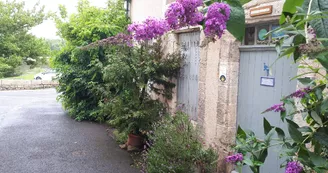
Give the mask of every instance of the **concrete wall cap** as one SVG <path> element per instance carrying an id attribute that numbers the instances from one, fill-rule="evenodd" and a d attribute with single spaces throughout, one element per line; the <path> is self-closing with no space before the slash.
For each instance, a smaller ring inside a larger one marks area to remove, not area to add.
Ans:
<path id="1" fill-rule="evenodd" d="M 280 3 L 284 3 L 286 1 L 284 0 L 253 0 L 249 2 L 243 5 L 243 6 L 245 10 L 248 9 L 249 9 L 253 7 L 264 5 L 269 4 L 267 3 L 273 2 L 280 1 Z"/>

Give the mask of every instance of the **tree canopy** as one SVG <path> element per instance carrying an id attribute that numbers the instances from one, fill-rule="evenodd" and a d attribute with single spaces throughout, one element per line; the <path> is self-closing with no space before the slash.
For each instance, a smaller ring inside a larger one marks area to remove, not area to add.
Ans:
<path id="1" fill-rule="evenodd" d="M 20 2 L 12 1 L 6 0 L 8 1 L 0 1 L 0 68 L 0 77 L 6 76 L 10 76 L 15 75 L 14 72 L 15 68 L 21 64 L 24 59 L 28 63 L 33 64 L 38 63 L 41 57 L 47 56 L 49 53 L 49 47 L 46 43 L 44 39 L 38 38 L 28 32 L 32 29 L 32 28 L 42 23 L 48 16 L 44 11 L 44 7 L 37 4 L 31 9 L 25 9 L 25 2 Z"/>

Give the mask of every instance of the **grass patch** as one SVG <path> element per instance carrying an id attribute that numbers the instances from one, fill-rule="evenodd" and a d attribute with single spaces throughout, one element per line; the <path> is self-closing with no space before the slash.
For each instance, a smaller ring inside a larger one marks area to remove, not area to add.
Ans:
<path id="1" fill-rule="evenodd" d="M 35 75 L 39 73 L 44 71 L 44 69 L 42 68 L 33 68 L 35 69 L 30 69 L 24 72 L 22 75 L 13 77 L 5 78 L 3 79 L 10 79 L 25 80 L 33 80 Z"/>

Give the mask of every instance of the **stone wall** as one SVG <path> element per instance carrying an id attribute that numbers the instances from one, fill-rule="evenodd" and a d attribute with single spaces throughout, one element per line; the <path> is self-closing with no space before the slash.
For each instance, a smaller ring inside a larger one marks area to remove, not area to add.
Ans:
<path id="1" fill-rule="evenodd" d="M 58 82 L 56 81 L 50 81 L 32 80 L 0 80 L 0 91 L 3 90 L 31 90 L 35 89 L 52 88 L 58 86 Z"/>
<path id="2" fill-rule="evenodd" d="M 237 101 L 239 66 L 239 50 L 240 42 L 235 39 L 230 33 L 226 32 L 224 36 L 219 40 L 200 48 L 199 86 L 198 97 L 199 95 L 198 108 L 198 119 L 192 123 L 199 128 L 206 145 L 214 147 L 218 150 L 220 158 L 219 159 L 219 172 L 229 172 L 230 168 L 225 164 L 224 159 L 230 152 L 230 146 L 234 144 L 235 140 L 236 130 Z M 193 28 L 183 29 L 167 35 L 163 38 L 164 50 L 168 53 L 173 51 L 179 49 L 178 40 L 179 39 L 178 34 L 186 32 L 190 32 L 199 31 L 199 28 Z M 171 111 L 174 111 L 177 105 L 177 96 L 176 89 L 174 89 L 173 100 L 162 100 L 169 105 Z M 227 80 L 224 82 L 220 81 L 220 71 L 225 71 Z M 203 32 L 201 32 L 201 42 L 205 40 L 205 36 Z M 177 82 L 174 78 L 173 82 Z"/>

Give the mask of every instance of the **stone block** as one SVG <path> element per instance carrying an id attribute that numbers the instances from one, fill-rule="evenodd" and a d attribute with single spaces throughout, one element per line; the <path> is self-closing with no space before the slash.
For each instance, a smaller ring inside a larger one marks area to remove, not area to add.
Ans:
<path id="1" fill-rule="evenodd" d="M 217 125 L 223 125 L 221 126 L 225 125 L 226 119 L 225 119 L 228 112 L 227 108 L 227 104 L 219 101 L 217 105 L 218 105 L 217 108 Z"/>
<path id="2" fill-rule="evenodd" d="M 31 81 L 29 80 L 1 80 L 1 85 L 12 85 L 19 86 L 30 85 L 31 83 Z"/>
<path id="3" fill-rule="evenodd" d="M 230 104 L 226 107 L 229 107 L 227 108 L 228 110 L 225 119 L 226 120 L 225 123 L 227 126 L 227 127 L 236 128 L 237 120 L 237 104 Z"/>
<path id="4" fill-rule="evenodd" d="M 219 85 L 218 88 L 218 102 L 223 104 L 227 104 L 229 101 L 228 92 L 228 88 L 230 87 L 226 86 Z"/>
<path id="5" fill-rule="evenodd" d="M 33 85 L 38 85 L 42 84 L 42 81 L 40 80 L 32 80 L 31 83 Z"/>
<path id="6" fill-rule="evenodd" d="M 236 127 L 228 127 L 224 125 L 217 125 L 216 132 L 217 130 L 217 134 L 216 139 L 217 144 L 223 144 L 225 146 L 230 146 L 234 144 L 235 142 L 236 131 Z M 226 150 L 229 150 L 229 148 L 226 148 Z"/>
<path id="7" fill-rule="evenodd" d="M 238 86 L 231 86 L 229 88 L 228 99 L 228 101 L 229 99 L 228 104 L 234 104 L 236 105 L 238 101 Z"/>

